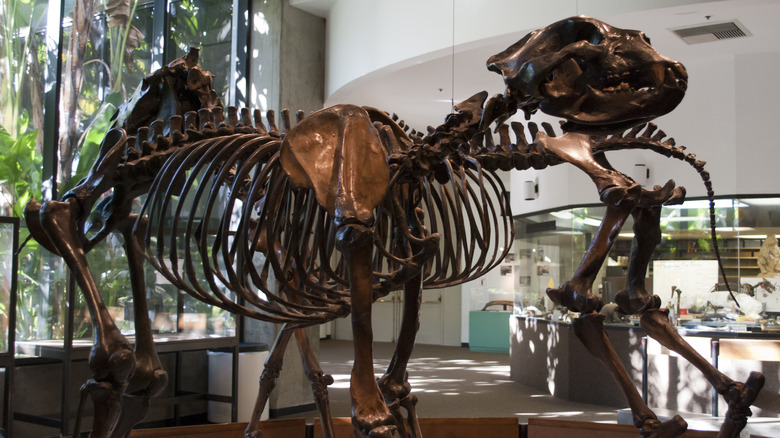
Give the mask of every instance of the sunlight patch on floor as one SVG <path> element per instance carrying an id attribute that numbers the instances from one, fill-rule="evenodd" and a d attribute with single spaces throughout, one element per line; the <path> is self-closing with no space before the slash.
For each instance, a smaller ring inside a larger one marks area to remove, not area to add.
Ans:
<path id="1" fill-rule="evenodd" d="M 534 412 L 521 412 L 514 414 L 520 416 L 536 416 L 548 418 L 561 417 L 572 417 L 582 415 L 584 414 L 584 411 L 550 411 L 542 413 Z"/>

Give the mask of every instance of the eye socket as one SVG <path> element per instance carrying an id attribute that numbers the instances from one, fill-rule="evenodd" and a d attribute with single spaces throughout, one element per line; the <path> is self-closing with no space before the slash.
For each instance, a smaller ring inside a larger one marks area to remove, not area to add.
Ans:
<path id="1" fill-rule="evenodd" d="M 603 41 L 604 36 L 600 28 L 593 23 L 588 21 L 576 20 L 568 20 L 562 24 L 561 30 L 559 30 L 563 40 L 570 44 L 575 42 L 584 41 L 594 45 L 599 44 Z"/>

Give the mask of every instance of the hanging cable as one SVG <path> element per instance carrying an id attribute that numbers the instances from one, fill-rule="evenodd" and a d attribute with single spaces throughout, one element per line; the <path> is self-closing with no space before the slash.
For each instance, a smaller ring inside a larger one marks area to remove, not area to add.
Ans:
<path id="1" fill-rule="evenodd" d="M 451 55 L 451 113 L 454 113 L 455 109 L 454 110 L 455 76 L 455 0 L 452 0 L 452 32 Z"/>

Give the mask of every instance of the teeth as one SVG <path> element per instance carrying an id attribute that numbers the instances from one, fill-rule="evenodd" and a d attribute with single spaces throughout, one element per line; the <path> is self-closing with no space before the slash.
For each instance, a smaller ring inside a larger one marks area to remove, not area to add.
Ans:
<path id="1" fill-rule="evenodd" d="M 667 74 L 665 79 L 663 83 L 665 86 L 672 87 L 676 87 L 677 85 L 677 80 L 674 74 L 673 75 L 670 68 L 669 70 L 669 74 Z"/>
<path id="2" fill-rule="evenodd" d="M 631 85 L 625 82 L 621 82 L 619 85 L 611 87 L 607 87 L 602 90 L 603 92 L 614 93 L 627 93 L 636 91 Z"/>
<path id="3" fill-rule="evenodd" d="M 669 76 L 675 77 L 672 75 L 667 75 L 666 70 L 663 65 L 659 64 L 652 65 L 651 71 L 654 75 L 655 79 L 655 83 L 658 84 L 664 83 L 665 79 Z"/>

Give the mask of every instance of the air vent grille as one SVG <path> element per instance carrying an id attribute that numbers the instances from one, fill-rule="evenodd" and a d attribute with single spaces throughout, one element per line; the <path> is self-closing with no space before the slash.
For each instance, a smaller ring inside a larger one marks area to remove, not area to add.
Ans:
<path id="1" fill-rule="evenodd" d="M 669 29 L 688 44 L 695 44 L 720 40 L 751 36 L 750 32 L 740 23 L 736 20 L 713 23 L 706 23 L 698 25 L 679 28 Z"/>

